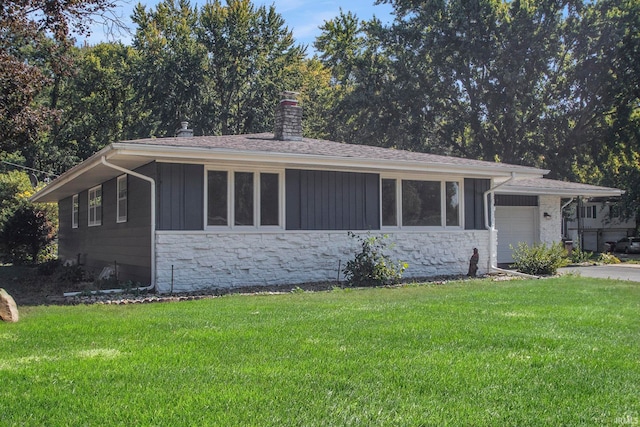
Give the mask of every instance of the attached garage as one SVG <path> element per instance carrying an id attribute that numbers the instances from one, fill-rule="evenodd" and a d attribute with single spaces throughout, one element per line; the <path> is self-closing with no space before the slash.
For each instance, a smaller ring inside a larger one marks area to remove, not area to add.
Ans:
<path id="1" fill-rule="evenodd" d="M 496 225 L 498 233 L 497 263 L 502 264 L 513 263 L 511 246 L 517 247 L 519 242 L 523 242 L 529 245 L 536 244 L 539 240 L 539 231 L 538 196 L 531 196 L 496 195 L 495 205 Z"/>

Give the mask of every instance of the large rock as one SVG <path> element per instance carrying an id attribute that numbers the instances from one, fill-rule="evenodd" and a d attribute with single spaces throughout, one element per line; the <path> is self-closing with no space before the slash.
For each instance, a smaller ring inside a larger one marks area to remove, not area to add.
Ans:
<path id="1" fill-rule="evenodd" d="M 19 319 L 19 315 L 16 303 L 12 296 L 7 293 L 4 289 L 0 288 L 0 320 L 7 322 L 17 322 Z"/>

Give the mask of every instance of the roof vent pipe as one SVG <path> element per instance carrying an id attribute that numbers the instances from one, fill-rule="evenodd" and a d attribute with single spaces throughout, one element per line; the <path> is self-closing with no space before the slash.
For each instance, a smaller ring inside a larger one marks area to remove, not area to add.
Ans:
<path id="1" fill-rule="evenodd" d="M 188 126 L 188 122 L 186 121 L 182 121 L 181 124 L 181 128 L 177 129 L 176 132 L 175 136 L 178 137 L 193 137 L 194 131 L 193 133 L 193 129 L 189 129 Z"/>

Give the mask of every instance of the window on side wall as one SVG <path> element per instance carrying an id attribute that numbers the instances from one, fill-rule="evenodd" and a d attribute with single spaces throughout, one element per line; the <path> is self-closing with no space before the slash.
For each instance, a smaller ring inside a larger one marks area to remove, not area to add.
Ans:
<path id="1" fill-rule="evenodd" d="M 459 182 L 453 181 L 447 181 L 445 184 L 445 209 L 446 221 L 445 226 L 450 227 L 455 227 L 460 226 L 460 187 Z"/>
<path id="2" fill-rule="evenodd" d="M 241 227 L 281 227 L 280 202 L 280 173 L 236 171 L 229 171 L 207 170 L 207 226 L 232 228 Z"/>
<path id="3" fill-rule="evenodd" d="M 462 190 L 461 181 L 457 180 L 446 181 L 413 179 L 399 179 L 382 178 L 381 183 L 381 211 L 382 227 L 422 227 L 445 228 L 462 228 Z"/>
<path id="4" fill-rule="evenodd" d="M 128 188 L 127 175 L 122 175 L 117 178 L 117 212 L 116 217 L 117 219 L 117 223 L 122 223 L 127 222 L 128 198 Z"/>
<path id="5" fill-rule="evenodd" d="M 394 227 L 398 225 L 397 218 L 397 198 L 396 179 L 382 179 L 381 190 L 381 198 L 382 226 L 392 226 Z"/>
<path id="6" fill-rule="evenodd" d="M 580 210 L 580 216 L 583 218 L 591 218 L 595 219 L 597 218 L 596 214 L 597 208 L 596 204 L 591 206 L 582 206 Z"/>
<path id="7" fill-rule="evenodd" d="M 442 216 L 441 201 L 442 197 L 441 190 L 441 181 L 436 181 L 403 180 L 402 185 L 402 226 L 442 226 Z"/>
<path id="8" fill-rule="evenodd" d="M 89 189 L 88 194 L 88 226 L 100 226 L 102 222 L 102 186 L 100 185 Z"/>
<path id="9" fill-rule="evenodd" d="M 279 191 L 279 175 L 276 173 L 260 173 L 260 226 L 280 226 L 280 221 L 279 208 L 280 204 Z"/>
<path id="10" fill-rule="evenodd" d="M 78 194 L 76 194 L 72 196 L 72 228 L 78 228 L 79 224 L 79 205 Z"/>

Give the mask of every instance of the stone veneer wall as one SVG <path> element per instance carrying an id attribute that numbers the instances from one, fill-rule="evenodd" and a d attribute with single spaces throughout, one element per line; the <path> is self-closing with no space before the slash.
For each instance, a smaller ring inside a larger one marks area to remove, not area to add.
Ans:
<path id="1" fill-rule="evenodd" d="M 561 221 L 562 221 L 561 208 L 561 201 L 559 196 L 545 196 L 541 195 L 539 198 L 539 218 L 540 230 L 539 241 L 548 245 L 562 240 Z M 544 215 L 545 212 L 549 214 L 551 218 L 545 218 Z"/>
<path id="2" fill-rule="evenodd" d="M 342 268 L 360 249 L 357 240 L 348 237 L 347 232 L 271 232 L 267 233 L 157 232 L 157 285 L 160 292 L 170 292 L 173 266 L 173 292 L 187 292 L 201 289 L 283 284 L 295 284 L 320 281 L 335 281 L 338 276 L 338 267 Z M 409 266 L 403 277 L 430 277 L 442 275 L 463 275 L 467 273 L 469 260 L 475 246 L 480 250 L 479 275 L 488 271 L 487 253 L 489 232 L 484 230 L 462 230 L 451 232 L 433 231 L 389 232 L 387 241 L 396 245 L 388 253 L 393 259 L 408 262 Z M 344 281 L 344 275 L 340 271 L 340 278 Z M 384 233 L 371 233 L 377 236 Z"/>

